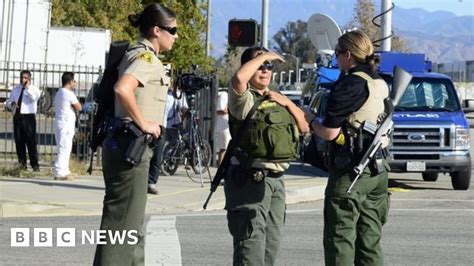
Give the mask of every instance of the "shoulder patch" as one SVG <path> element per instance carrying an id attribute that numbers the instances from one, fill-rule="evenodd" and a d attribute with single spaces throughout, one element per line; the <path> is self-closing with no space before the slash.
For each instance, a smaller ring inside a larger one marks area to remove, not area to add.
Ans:
<path id="1" fill-rule="evenodd" d="M 150 64 L 153 63 L 153 54 L 151 52 L 147 51 L 146 51 L 144 52 L 143 52 L 138 55 L 138 59 L 141 60 L 142 60 Z"/>
<path id="2" fill-rule="evenodd" d="M 258 108 L 258 110 L 261 110 L 275 107 L 276 105 L 277 107 L 277 103 L 276 102 L 268 101 L 270 100 L 266 100 L 262 102 L 262 103 Z"/>

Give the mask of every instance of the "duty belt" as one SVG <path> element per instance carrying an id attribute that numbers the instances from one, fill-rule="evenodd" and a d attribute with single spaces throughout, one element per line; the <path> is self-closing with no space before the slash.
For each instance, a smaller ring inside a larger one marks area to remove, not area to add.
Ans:
<path id="1" fill-rule="evenodd" d="M 258 182 L 261 181 L 266 177 L 273 178 L 278 178 L 282 176 L 283 176 L 283 171 L 277 172 L 265 169 L 251 168 L 249 172 L 253 179 Z"/>

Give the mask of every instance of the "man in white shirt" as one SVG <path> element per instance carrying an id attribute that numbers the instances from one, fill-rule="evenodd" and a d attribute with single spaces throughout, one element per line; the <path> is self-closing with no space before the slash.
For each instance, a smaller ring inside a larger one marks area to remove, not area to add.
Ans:
<path id="1" fill-rule="evenodd" d="M 216 150 L 218 153 L 218 164 L 220 165 L 223 159 L 228 145 L 231 139 L 231 136 L 229 128 L 228 119 L 229 121 L 228 115 L 228 111 L 227 107 L 228 103 L 228 95 L 227 90 L 223 89 L 219 89 L 217 99 L 217 104 L 216 113 L 217 113 L 214 130 Z"/>
<path id="2" fill-rule="evenodd" d="M 76 113 L 81 110 L 81 105 L 73 91 L 75 89 L 76 83 L 73 72 L 64 72 L 62 76 L 62 84 L 63 88 L 59 89 L 55 97 L 55 118 L 54 122 L 55 130 L 55 137 L 57 148 L 57 156 L 54 165 L 54 170 L 55 180 L 72 180 L 73 178 L 69 169 L 69 161 L 72 148 L 73 139 L 75 131 Z"/>
<path id="3" fill-rule="evenodd" d="M 13 88 L 6 103 L 7 108 L 11 110 L 13 114 L 14 136 L 17 156 L 21 169 L 26 170 L 27 166 L 26 149 L 27 148 L 31 166 L 35 172 L 39 171 L 38 155 L 36 137 L 36 121 L 35 117 L 37 110 L 37 102 L 41 93 L 39 89 L 31 84 L 31 72 L 28 70 L 22 70 L 20 74 L 20 84 Z"/>

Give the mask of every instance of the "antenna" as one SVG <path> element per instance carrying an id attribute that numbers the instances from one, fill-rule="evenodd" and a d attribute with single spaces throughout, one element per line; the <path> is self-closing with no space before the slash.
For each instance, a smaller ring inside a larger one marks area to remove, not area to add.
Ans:
<path id="1" fill-rule="evenodd" d="M 312 43 L 318 51 L 318 53 L 327 54 L 332 55 L 333 51 L 338 39 L 341 35 L 341 31 L 339 27 L 335 21 L 330 17 L 324 14 L 315 14 L 310 17 L 308 21 L 307 28 L 308 34 Z"/>

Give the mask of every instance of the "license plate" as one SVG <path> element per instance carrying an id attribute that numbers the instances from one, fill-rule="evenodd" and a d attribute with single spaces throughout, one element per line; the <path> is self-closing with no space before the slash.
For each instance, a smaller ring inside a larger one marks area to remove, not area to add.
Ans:
<path id="1" fill-rule="evenodd" d="M 423 161 L 408 161 L 406 167 L 407 167 L 407 171 L 425 171 L 426 169 L 426 163 Z"/>

